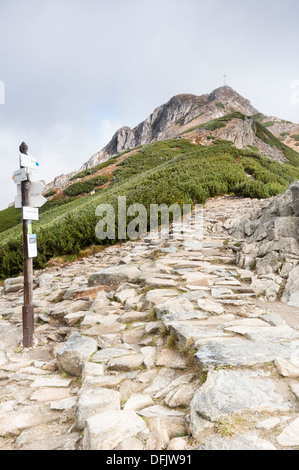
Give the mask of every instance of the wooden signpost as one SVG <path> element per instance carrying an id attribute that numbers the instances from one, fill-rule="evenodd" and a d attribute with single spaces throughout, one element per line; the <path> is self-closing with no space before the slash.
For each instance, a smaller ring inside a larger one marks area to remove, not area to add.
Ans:
<path id="1" fill-rule="evenodd" d="M 31 220 L 38 220 L 38 207 L 41 207 L 47 200 L 40 195 L 45 186 L 39 182 L 34 183 L 30 181 L 30 174 L 29 170 L 38 168 L 39 164 L 35 159 L 27 155 L 28 147 L 23 142 L 20 147 L 20 169 L 14 172 L 13 178 L 15 183 L 21 186 L 21 195 L 17 195 L 15 207 L 22 207 L 23 241 L 23 259 L 24 281 L 24 305 L 22 309 L 23 333 L 23 344 L 24 348 L 28 348 L 33 347 L 34 323 L 33 292 L 33 258 L 37 256 L 37 252 L 36 235 L 31 233 Z"/>

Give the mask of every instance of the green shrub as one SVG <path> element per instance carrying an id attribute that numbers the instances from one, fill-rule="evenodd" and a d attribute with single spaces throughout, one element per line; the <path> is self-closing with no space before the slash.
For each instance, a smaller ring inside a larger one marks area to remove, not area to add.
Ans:
<path id="1" fill-rule="evenodd" d="M 109 176 L 105 175 L 100 175 L 98 176 L 90 179 L 83 182 L 75 183 L 71 185 L 64 190 L 64 193 L 68 196 L 77 196 L 82 194 L 91 192 L 96 186 L 101 186 L 107 182 L 109 181 Z"/>
<path id="2" fill-rule="evenodd" d="M 115 163 L 117 159 L 118 156 L 111 158 L 108 160 L 91 168 L 90 168 L 78 173 L 72 177 L 70 181 L 77 180 L 75 179 L 80 179 L 84 177 L 95 173 L 100 170 L 109 166 Z"/>
<path id="3" fill-rule="evenodd" d="M 46 199 L 47 198 L 54 196 L 56 194 L 56 190 L 52 189 L 48 191 L 45 195 Z"/>

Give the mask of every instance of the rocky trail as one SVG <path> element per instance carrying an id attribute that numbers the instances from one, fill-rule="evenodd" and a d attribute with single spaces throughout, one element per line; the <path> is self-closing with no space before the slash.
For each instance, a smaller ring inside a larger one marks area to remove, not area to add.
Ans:
<path id="1" fill-rule="evenodd" d="M 225 221 L 262 207 L 267 201 L 223 197 L 208 201 L 203 212 L 203 234 L 201 226 L 186 224 L 182 237 L 154 237 L 110 247 L 92 257 L 35 273 L 35 348 L 24 351 L 20 345 L 21 337 L 22 279 L 6 280 L 0 298 L 0 450 L 197 450 L 223 449 L 278 450 L 296 450 L 299 445 L 299 309 L 278 301 L 270 302 L 252 288 L 253 272 L 235 265 L 240 242 L 225 229 Z"/>

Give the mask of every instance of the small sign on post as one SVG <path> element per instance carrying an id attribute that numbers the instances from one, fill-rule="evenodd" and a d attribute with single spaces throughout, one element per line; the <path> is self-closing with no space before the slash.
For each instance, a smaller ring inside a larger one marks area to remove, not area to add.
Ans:
<path id="1" fill-rule="evenodd" d="M 15 171 L 12 178 L 13 178 L 14 183 L 16 183 L 17 184 L 28 180 L 28 175 L 27 168 L 22 168 L 19 170 Z"/>
<path id="2" fill-rule="evenodd" d="M 20 157 L 20 167 L 24 167 L 32 169 L 36 169 L 39 167 L 39 163 L 37 162 L 35 158 L 32 157 L 27 155 L 28 154 L 22 154 L 21 152 Z"/>
<path id="3" fill-rule="evenodd" d="M 39 213 L 38 208 L 28 207 L 24 207 L 22 208 L 23 220 L 32 220 L 36 221 L 39 220 Z"/>
<path id="4" fill-rule="evenodd" d="M 28 256 L 29 258 L 33 258 L 37 257 L 37 247 L 36 234 L 29 234 L 27 235 L 28 239 Z"/>

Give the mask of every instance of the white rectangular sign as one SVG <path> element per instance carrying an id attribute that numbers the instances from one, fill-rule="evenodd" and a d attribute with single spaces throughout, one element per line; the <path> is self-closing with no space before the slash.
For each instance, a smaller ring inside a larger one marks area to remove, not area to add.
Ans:
<path id="1" fill-rule="evenodd" d="M 39 213 L 38 208 L 26 207 L 24 205 L 23 210 L 23 219 L 26 220 L 35 220 L 35 221 L 39 220 Z"/>
<path id="2" fill-rule="evenodd" d="M 39 165 L 35 158 L 32 157 L 24 154 L 20 154 L 20 166 L 22 167 L 26 167 L 32 169 L 38 169 Z"/>
<path id="3" fill-rule="evenodd" d="M 37 247 L 36 234 L 29 234 L 28 236 L 27 234 L 28 240 L 28 256 L 29 258 L 33 258 L 37 257 Z"/>
<path id="4" fill-rule="evenodd" d="M 17 184 L 28 180 L 28 177 L 27 168 L 21 168 L 13 173 L 13 182 Z"/>

